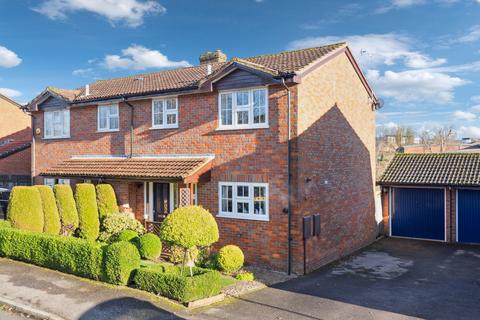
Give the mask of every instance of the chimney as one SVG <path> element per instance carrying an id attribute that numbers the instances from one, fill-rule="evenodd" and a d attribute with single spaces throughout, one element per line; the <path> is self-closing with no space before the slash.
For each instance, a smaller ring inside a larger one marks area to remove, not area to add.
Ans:
<path id="1" fill-rule="evenodd" d="M 221 62 L 225 62 L 227 61 L 227 57 L 221 50 L 217 50 L 212 52 L 208 51 L 200 55 L 199 60 L 199 61 L 201 65 L 215 63 Z"/>

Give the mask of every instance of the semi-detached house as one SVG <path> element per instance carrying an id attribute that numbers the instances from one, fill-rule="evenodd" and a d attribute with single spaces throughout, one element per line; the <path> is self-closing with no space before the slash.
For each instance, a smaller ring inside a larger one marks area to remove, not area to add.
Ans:
<path id="1" fill-rule="evenodd" d="M 34 116 L 34 179 L 37 184 L 74 183 L 86 181 L 111 183 L 114 187 L 122 210 L 130 212 L 154 231 L 164 218 L 177 207 L 195 203 L 206 208 L 216 217 L 220 230 L 220 245 L 233 243 L 243 248 L 248 263 L 265 265 L 281 271 L 307 272 L 370 243 L 377 235 L 374 215 L 375 115 L 377 100 L 346 44 L 340 43 L 326 46 L 246 58 L 227 59 L 221 51 L 209 52 L 200 56 L 200 64 L 196 66 L 94 82 L 79 89 L 61 89 L 49 87 L 28 105 Z"/>

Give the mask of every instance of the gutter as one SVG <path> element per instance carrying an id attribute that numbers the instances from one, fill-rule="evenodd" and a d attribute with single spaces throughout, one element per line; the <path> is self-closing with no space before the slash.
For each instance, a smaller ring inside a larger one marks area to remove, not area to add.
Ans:
<path id="1" fill-rule="evenodd" d="M 127 102 L 127 98 L 123 97 L 122 96 L 122 101 L 126 103 L 130 108 L 131 112 L 130 123 L 130 153 L 128 156 L 128 158 L 132 158 L 133 156 L 133 149 L 134 131 L 134 112 L 135 108 L 128 100 Z"/>

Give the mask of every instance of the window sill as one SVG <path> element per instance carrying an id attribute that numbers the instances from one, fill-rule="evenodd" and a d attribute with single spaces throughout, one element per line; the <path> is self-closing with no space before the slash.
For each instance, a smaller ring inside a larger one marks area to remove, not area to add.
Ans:
<path id="1" fill-rule="evenodd" d="M 251 216 L 230 215 L 224 214 L 217 214 L 216 217 L 222 218 L 235 219 L 246 220 L 259 221 L 263 221 L 267 222 L 269 221 L 269 217 Z"/>
<path id="2" fill-rule="evenodd" d="M 151 130 L 158 130 L 173 129 L 177 129 L 180 127 L 177 125 L 173 126 L 155 126 L 148 128 Z"/>
<path id="3" fill-rule="evenodd" d="M 70 136 L 62 136 L 60 137 L 44 137 L 41 139 L 46 140 L 50 140 L 65 139 L 69 139 L 72 137 Z"/>
<path id="4" fill-rule="evenodd" d="M 106 133 L 117 132 L 121 131 L 118 129 L 115 129 L 111 130 L 98 130 L 95 132 L 100 133 Z"/>
<path id="5" fill-rule="evenodd" d="M 266 129 L 270 128 L 268 124 L 264 124 L 263 125 L 259 125 L 243 126 L 239 126 L 233 127 L 227 126 L 219 127 L 215 130 L 218 131 L 226 131 L 245 130 Z"/>

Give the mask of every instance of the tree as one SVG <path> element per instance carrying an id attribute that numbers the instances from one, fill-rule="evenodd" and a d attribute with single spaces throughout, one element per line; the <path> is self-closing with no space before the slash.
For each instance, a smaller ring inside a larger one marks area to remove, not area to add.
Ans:
<path id="1" fill-rule="evenodd" d="M 420 142 L 423 146 L 424 152 L 427 152 L 431 153 L 432 151 L 433 139 L 433 135 L 431 131 L 427 130 L 423 130 L 420 134 Z"/>
<path id="2" fill-rule="evenodd" d="M 437 129 L 434 136 L 434 141 L 439 145 L 440 149 L 440 153 L 444 153 L 446 151 L 445 148 L 447 144 L 453 140 L 455 136 L 455 132 L 453 128 L 450 126 L 444 126 Z"/>

